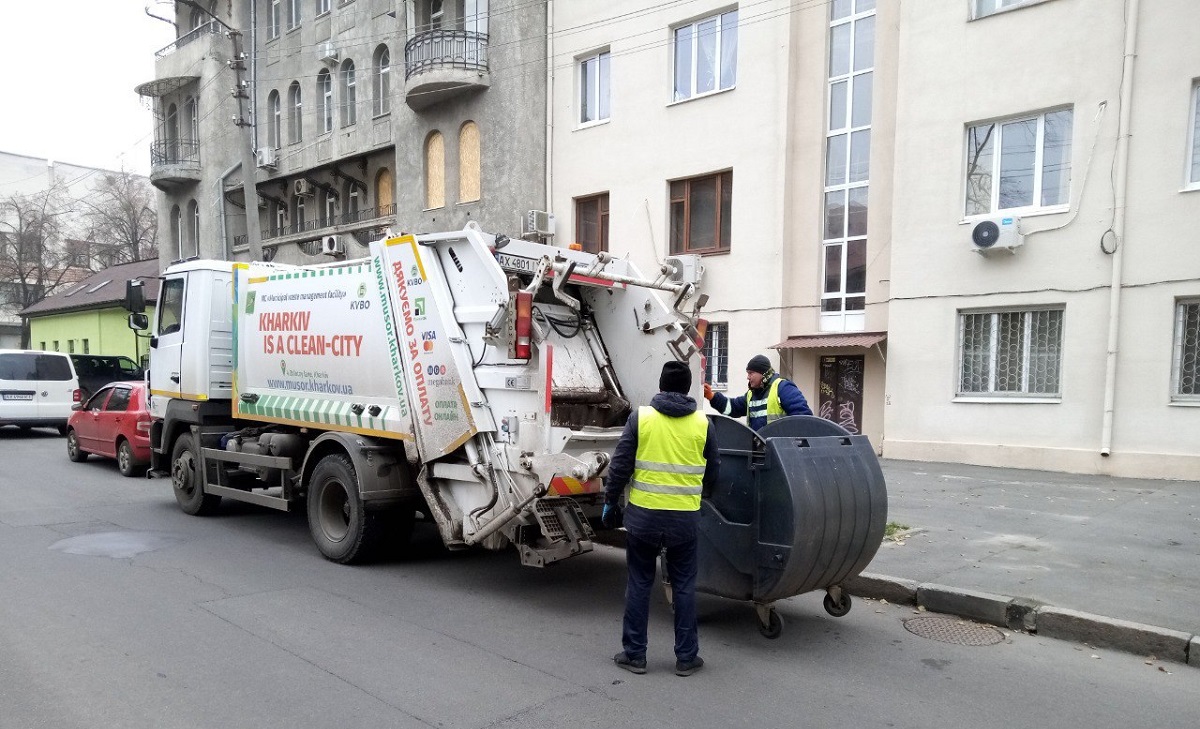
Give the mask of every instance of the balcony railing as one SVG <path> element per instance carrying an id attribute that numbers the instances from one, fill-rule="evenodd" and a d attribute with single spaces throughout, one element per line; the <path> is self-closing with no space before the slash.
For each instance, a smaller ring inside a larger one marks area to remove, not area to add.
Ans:
<path id="1" fill-rule="evenodd" d="M 151 146 L 151 163 L 153 167 L 166 165 L 199 164 L 199 143 L 193 141 L 171 140 L 155 141 Z"/>
<path id="2" fill-rule="evenodd" d="M 487 34 L 461 30 L 433 30 L 414 35 L 405 45 L 406 81 L 414 74 L 438 68 L 458 68 L 483 71 L 488 71 L 488 38 Z"/>
<path id="3" fill-rule="evenodd" d="M 270 228 L 263 231 L 262 235 L 263 241 L 322 229 L 354 224 L 359 222 L 394 216 L 396 209 L 396 205 L 392 204 L 373 208 L 365 208 L 345 213 L 330 219 L 319 219 L 292 224 L 279 228 Z"/>
<path id="4" fill-rule="evenodd" d="M 156 59 L 161 59 L 196 40 L 211 34 L 216 34 L 221 32 L 221 27 L 213 20 L 190 31 L 166 46 L 155 53 Z"/>

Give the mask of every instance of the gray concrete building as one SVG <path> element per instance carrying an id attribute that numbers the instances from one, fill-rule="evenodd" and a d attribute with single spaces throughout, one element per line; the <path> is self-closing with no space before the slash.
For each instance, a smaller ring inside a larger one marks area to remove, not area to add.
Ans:
<path id="1" fill-rule="evenodd" d="M 193 256 L 246 260 L 253 256 L 295 263 L 361 256 L 368 242 L 386 233 L 456 230 L 472 220 L 493 231 L 519 235 L 528 210 L 545 208 L 545 9 L 541 3 L 487 0 L 209 0 L 175 3 L 179 39 L 158 53 L 155 77 L 137 89 L 151 101 L 156 117 L 151 179 L 161 192 L 162 258 L 166 261 Z M 244 175 L 249 172 L 254 192 L 247 206 Z"/>

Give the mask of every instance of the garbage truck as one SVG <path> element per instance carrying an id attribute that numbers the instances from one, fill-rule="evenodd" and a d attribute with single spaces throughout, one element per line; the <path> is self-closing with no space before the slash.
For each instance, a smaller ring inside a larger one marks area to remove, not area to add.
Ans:
<path id="1" fill-rule="evenodd" d="M 152 323 L 138 281 L 127 282 L 130 327 L 150 331 L 151 477 L 169 478 L 178 505 L 189 515 L 211 515 L 224 498 L 281 510 L 304 509 L 318 551 L 334 562 L 354 563 L 406 543 L 418 513 L 435 524 L 447 548 L 515 549 L 524 565 L 545 566 L 592 550 L 603 502 L 602 478 L 631 410 L 655 396 L 662 364 L 671 359 L 689 364 L 700 396 L 705 296 L 696 290 L 703 269 L 696 257 L 670 257 L 649 277 L 627 259 L 486 233 L 473 223 L 456 232 L 388 237 L 370 243 L 362 257 L 309 265 L 188 259 L 165 269 Z M 722 460 L 719 485 L 702 503 L 698 590 L 756 604 L 762 633 L 775 638 L 783 626 L 771 603 L 807 590 L 826 589 L 829 613 L 844 615 L 850 602 L 840 585 L 863 570 L 882 541 L 887 506 L 883 478 L 871 444 L 819 418 L 781 419 L 757 435 L 743 424 L 716 414 Z"/>

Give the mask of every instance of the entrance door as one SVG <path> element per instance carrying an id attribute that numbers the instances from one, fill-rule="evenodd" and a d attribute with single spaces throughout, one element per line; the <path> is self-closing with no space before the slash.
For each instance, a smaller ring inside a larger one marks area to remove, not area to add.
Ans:
<path id="1" fill-rule="evenodd" d="M 865 356 L 852 356 L 837 355 L 821 357 L 820 370 L 820 386 L 818 415 L 840 425 L 852 434 L 858 434 L 862 432 L 861 412 L 865 361 Z"/>

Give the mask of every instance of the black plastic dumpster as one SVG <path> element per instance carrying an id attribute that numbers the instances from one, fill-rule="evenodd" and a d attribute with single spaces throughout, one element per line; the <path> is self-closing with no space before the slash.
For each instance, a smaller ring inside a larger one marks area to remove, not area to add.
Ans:
<path id="1" fill-rule="evenodd" d="M 887 515 L 886 485 L 874 450 L 866 436 L 852 435 L 836 424 L 818 417 L 796 416 L 776 420 L 756 433 L 737 420 L 714 415 L 721 458 L 719 486 L 702 501 L 697 589 L 701 592 L 755 603 L 763 635 L 774 639 L 782 632 L 782 621 L 771 602 L 815 590 L 826 590 L 825 608 L 832 616 L 843 616 L 850 610 L 850 596 L 841 589 L 842 582 L 864 571 L 882 543 Z"/>

